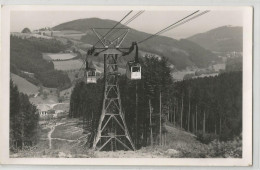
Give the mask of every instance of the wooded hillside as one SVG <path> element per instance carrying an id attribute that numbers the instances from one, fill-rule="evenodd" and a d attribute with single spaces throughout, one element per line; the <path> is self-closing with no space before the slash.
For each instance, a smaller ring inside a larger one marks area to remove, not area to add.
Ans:
<path id="1" fill-rule="evenodd" d="M 199 67 L 206 67 L 213 61 L 217 61 L 218 59 L 216 55 L 205 49 L 194 42 L 187 40 L 177 40 L 172 37 L 161 36 L 157 36 L 143 43 L 139 44 L 139 50 L 146 52 L 155 54 L 167 57 L 169 62 L 179 69 L 184 69 L 188 66 L 193 66 L 195 65 Z M 99 40 L 92 30 L 92 28 L 112 28 L 117 22 L 112 20 L 108 20 L 96 18 L 87 18 L 83 19 L 75 20 L 57 25 L 52 29 L 62 31 L 69 30 L 73 30 L 80 31 L 87 35 L 82 36 L 81 41 L 93 45 Z M 120 46 L 125 47 L 129 47 L 132 42 L 137 42 L 142 40 L 150 36 L 150 34 L 136 30 L 124 25 L 120 24 L 116 27 L 121 28 L 127 28 L 131 29 Z M 124 32 L 124 30 L 120 30 L 113 35 L 107 37 L 112 40 Z M 104 29 L 98 29 L 97 32 L 103 36 L 108 30 Z M 101 45 L 101 43 L 96 44 L 97 47 Z"/>
<path id="2" fill-rule="evenodd" d="M 242 128 L 242 72 L 234 72 L 224 73 L 215 77 L 209 77 L 186 80 L 181 82 L 173 83 L 170 73 L 170 69 L 167 65 L 167 61 L 164 57 L 161 61 L 156 58 L 146 58 L 141 62 L 142 68 L 142 80 L 138 81 L 128 81 L 124 75 L 120 77 L 120 88 L 123 110 L 128 128 L 135 144 L 138 148 L 152 144 L 158 144 L 160 131 L 163 134 L 168 132 L 163 125 L 167 121 L 172 122 L 174 126 L 196 134 L 201 141 L 207 143 L 214 139 L 227 140 L 231 140 L 236 136 L 240 135 Z M 96 85 L 92 84 L 85 84 L 82 82 L 75 87 L 71 97 L 70 117 L 86 117 L 88 120 L 93 119 L 92 129 L 95 134 L 97 122 L 100 118 L 103 95 L 103 83 L 101 79 Z M 160 127 L 160 119 L 162 127 Z"/>
<path id="3" fill-rule="evenodd" d="M 208 31 L 203 33 L 196 34 L 188 38 L 187 39 L 198 44 L 206 49 L 213 51 L 222 52 L 234 52 L 232 51 L 242 52 L 243 50 L 243 27 L 233 26 L 223 26 Z"/>
<path id="4" fill-rule="evenodd" d="M 29 100 L 28 96 L 18 91 L 17 86 L 14 85 L 12 79 L 10 82 L 10 132 L 9 130 L 10 137 L 9 139 L 10 143 L 10 147 L 11 151 L 13 151 L 19 148 L 23 149 L 24 146 L 31 146 L 35 144 L 36 144 L 37 140 L 38 116 L 37 112 L 36 107 L 29 102 Z"/>
<path id="5" fill-rule="evenodd" d="M 19 75 L 24 77 L 29 81 L 36 85 L 41 84 L 46 87 L 56 88 L 58 87 L 62 88 L 70 86 L 70 80 L 67 75 L 60 71 L 54 70 L 54 66 L 52 62 L 45 61 L 42 57 L 42 52 L 56 53 L 61 51 L 67 48 L 57 40 L 53 40 L 37 38 L 32 38 L 24 39 L 14 36 L 10 36 L 10 44 L 11 72 Z M 21 75 L 21 71 L 25 71 L 30 72 L 35 74 L 35 78 L 26 77 L 25 75 Z"/>
<path id="6" fill-rule="evenodd" d="M 242 72 L 227 72 L 215 77 L 209 77 L 186 80 L 184 81 L 175 83 L 173 87 L 173 93 L 172 97 L 173 105 L 173 114 L 170 115 L 171 119 L 169 120 L 188 131 L 195 133 L 200 133 L 200 131 L 203 133 L 215 134 L 215 137 L 219 136 L 221 140 L 229 140 L 236 136 L 240 135 L 242 128 Z"/>

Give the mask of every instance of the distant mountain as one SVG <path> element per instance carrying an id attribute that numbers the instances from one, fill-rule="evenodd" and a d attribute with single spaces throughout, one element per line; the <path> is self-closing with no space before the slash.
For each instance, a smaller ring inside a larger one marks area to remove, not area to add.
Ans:
<path id="1" fill-rule="evenodd" d="M 139 44 L 140 51 L 155 54 L 160 56 L 164 56 L 168 58 L 170 63 L 174 65 L 179 69 L 183 69 L 189 66 L 205 67 L 211 62 L 217 60 L 217 56 L 208 50 L 207 50 L 195 43 L 188 40 L 178 40 L 171 38 L 163 36 L 157 36 L 143 43 Z M 93 44 L 98 41 L 97 37 L 93 32 L 91 28 L 111 28 L 118 22 L 111 20 L 106 20 L 95 18 L 91 18 L 87 19 L 81 19 L 68 22 L 53 27 L 53 30 L 57 30 L 61 31 L 68 30 L 73 30 L 80 31 L 87 34 L 81 38 L 81 42 L 82 41 L 89 44 Z M 133 41 L 139 41 L 144 39 L 150 36 L 150 34 L 133 29 L 131 29 L 121 46 L 124 47 L 129 47 Z M 124 33 L 120 30 L 110 37 L 110 39 L 116 38 L 115 36 Z M 97 32 L 103 35 L 109 30 L 97 29 Z M 130 28 L 120 24 L 117 26 L 120 28 Z"/>
<path id="2" fill-rule="evenodd" d="M 197 34 L 192 36 L 188 38 L 187 39 L 198 44 L 203 47 L 209 50 L 219 52 L 234 52 L 232 51 L 242 52 L 243 46 L 243 28 L 241 27 L 226 26 L 222 26 L 211 30 L 204 33 Z"/>

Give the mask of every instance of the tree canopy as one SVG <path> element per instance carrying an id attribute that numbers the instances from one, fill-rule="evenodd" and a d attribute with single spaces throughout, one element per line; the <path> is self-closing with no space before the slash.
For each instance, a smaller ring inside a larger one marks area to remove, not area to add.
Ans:
<path id="1" fill-rule="evenodd" d="M 26 27 L 26 29 L 25 27 L 22 31 L 22 33 L 31 33 L 30 29 Z"/>
<path id="2" fill-rule="evenodd" d="M 130 134 L 137 148 L 143 147 L 151 144 L 150 139 L 150 134 L 152 129 L 154 142 L 158 141 L 158 136 L 160 132 L 160 112 L 162 121 L 162 133 L 168 133 L 164 127 L 166 122 L 171 122 L 174 126 L 196 134 L 200 132 L 204 134 L 212 134 L 216 136 L 221 140 L 230 140 L 234 137 L 240 135 L 242 130 L 242 72 L 226 72 L 214 77 L 208 77 L 185 80 L 178 82 L 173 82 L 169 66 L 166 58 L 159 59 L 155 57 L 141 59 L 140 63 L 142 67 L 142 79 L 137 81 L 131 81 L 127 79 L 125 75 L 121 75 L 119 79 L 120 93 L 123 111 L 125 115 L 126 123 Z M 95 126 L 91 126 L 93 134 L 97 128 L 97 123 L 100 117 L 102 107 L 103 91 L 103 80 L 99 80 L 96 84 L 85 84 L 82 82 L 76 85 L 71 96 L 70 113 L 70 117 L 87 117 L 87 119 L 95 119 Z"/>
<path id="3" fill-rule="evenodd" d="M 11 72 L 18 74 L 22 72 L 20 71 L 25 71 L 35 73 L 35 79 L 26 77 L 25 78 L 29 81 L 35 84 L 40 82 L 44 87 L 58 88 L 56 87 L 62 88 L 69 87 L 71 84 L 69 77 L 64 73 L 60 71 L 55 70 L 52 62 L 47 61 L 42 58 L 42 53 L 56 53 L 61 51 L 67 48 L 57 40 L 51 40 L 47 39 L 33 38 L 23 39 L 15 36 L 11 36 L 10 43 Z"/>
<path id="4" fill-rule="evenodd" d="M 31 146 L 37 142 L 37 134 L 38 120 L 38 116 L 36 106 L 32 105 L 29 101 L 29 100 L 28 96 L 18 91 L 17 86 L 14 85 L 12 79 L 10 82 L 10 132 L 9 130 L 10 136 L 9 140 L 10 142 L 10 149 L 23 148 L 23 146 L 27 145 Z"/>

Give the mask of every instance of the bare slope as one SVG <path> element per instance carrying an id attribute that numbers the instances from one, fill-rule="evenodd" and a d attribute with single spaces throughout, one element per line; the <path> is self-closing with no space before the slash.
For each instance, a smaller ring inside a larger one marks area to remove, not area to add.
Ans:
<path id="1" fill-rule="evenodd" d="M 17 86 L 19 91 L 28 95 L 35 94 L 38 92 L 38 87 L 29 82 L 25 79 L 15 74 L 11 73 L 11 78 L 16 86 Z"/>

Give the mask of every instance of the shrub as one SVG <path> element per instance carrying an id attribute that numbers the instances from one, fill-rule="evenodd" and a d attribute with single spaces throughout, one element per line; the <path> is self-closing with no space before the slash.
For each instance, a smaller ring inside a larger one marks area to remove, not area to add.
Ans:
<path id="1" fill-rule="evenodd" d="M 232 141 L 222 142 L 218 141 L 220 140 L 215 140 L 210 143 L 209 146 L 209 153 L 208 153 L 210 157 L 216 157 L 231 158 L 229 157 L 236 158 L 242 158 L 242 137 L 241 136 L 239 137 L 235 137 Z"/>
<path id="2" fill-rule="evenodd" d="M 203 133 L 202 131 L 198 131 L 196 134 L 197 137 L 195 138 L 202 143 L 207 144 L 208 144 L 212 141 L 218 138 L 218 136 L 214 134 L 210 133 Z"/>

